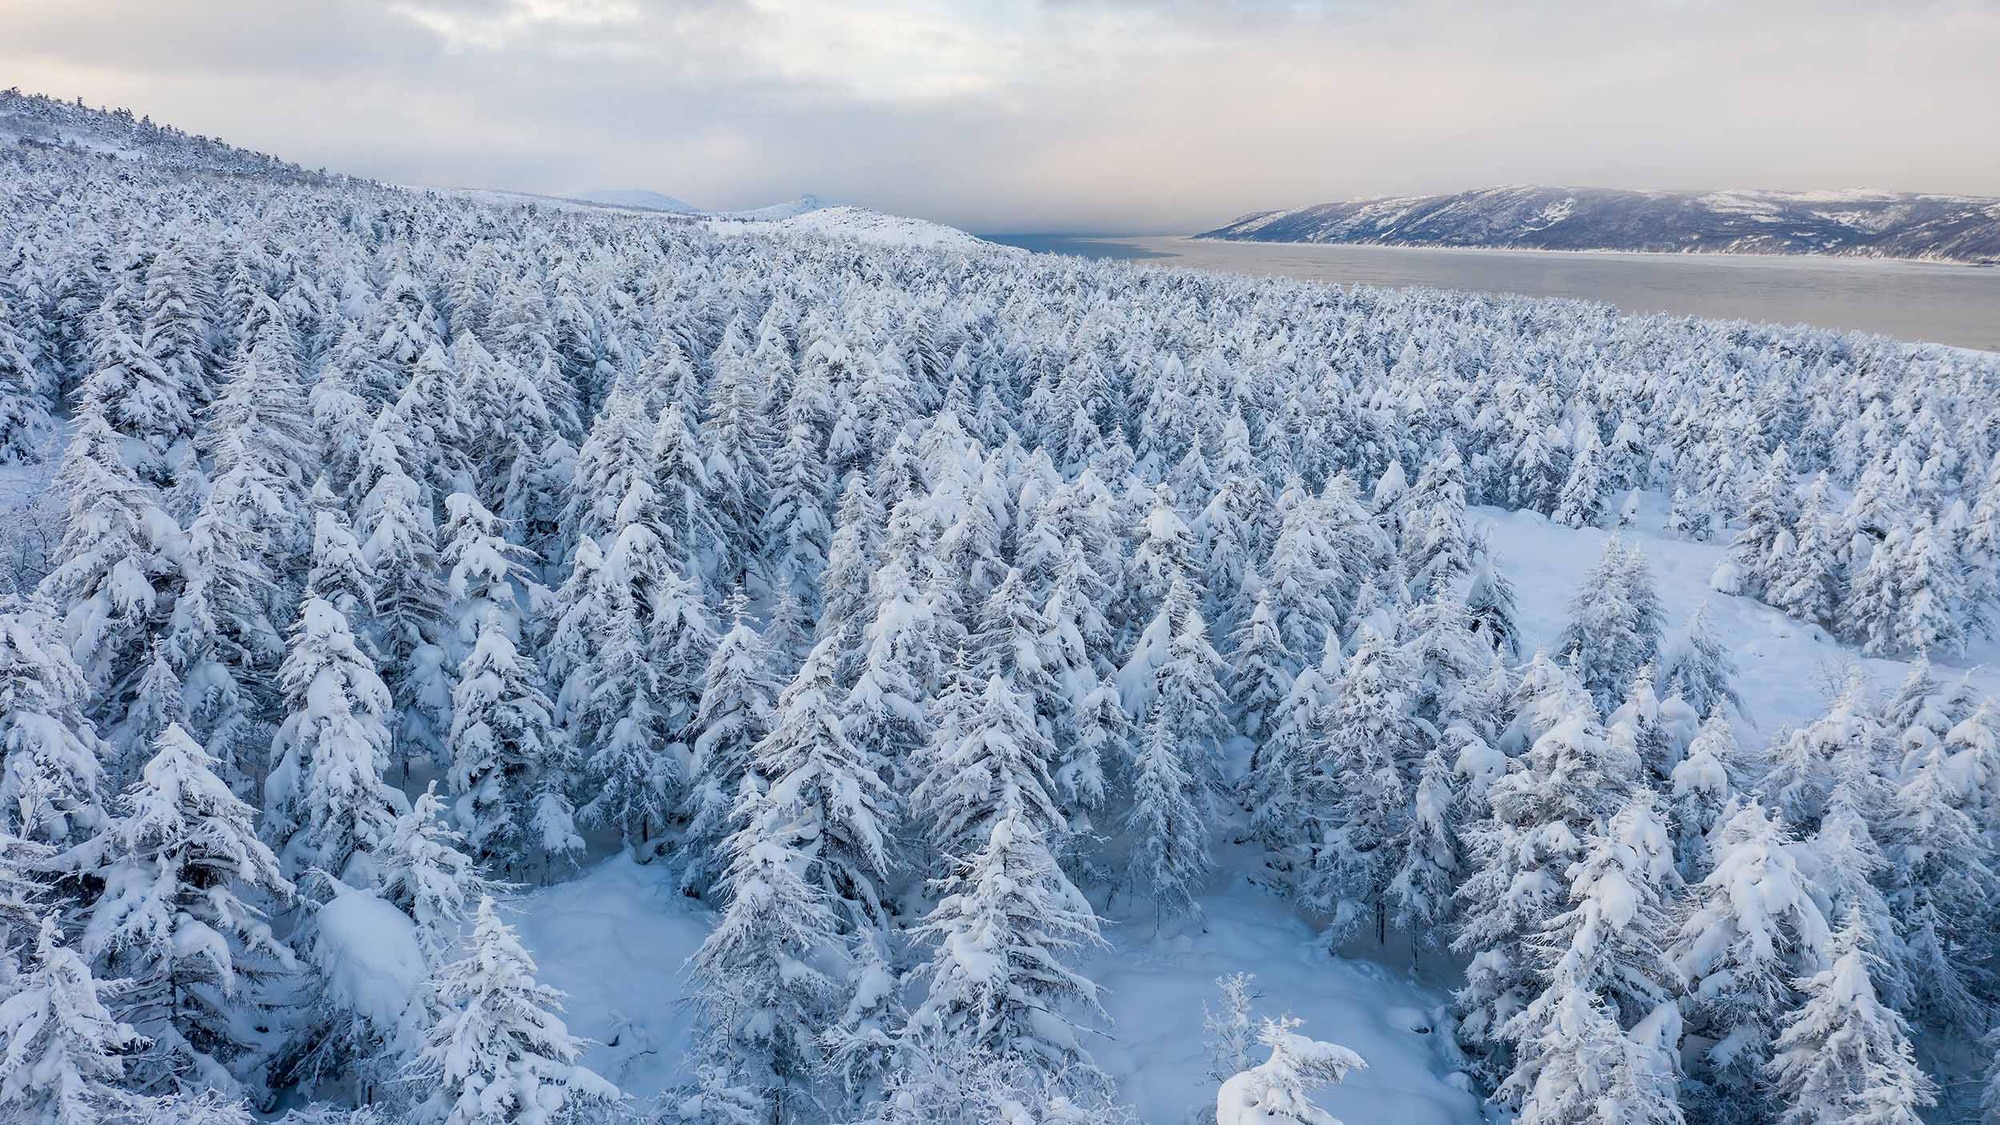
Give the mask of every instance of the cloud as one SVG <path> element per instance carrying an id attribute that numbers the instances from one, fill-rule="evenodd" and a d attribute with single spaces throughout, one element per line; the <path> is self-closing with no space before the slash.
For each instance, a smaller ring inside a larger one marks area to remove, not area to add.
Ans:
<path id="1" fill-rule="evenodd" d="M 0 0 L 0 68 L 24 87 L 116 105 L 302 161 L 408 182 L 558 191 L 640 185 L 713 206 L 753 205 L 808 191 L 984 229 L 1190 229 L 1248 210 L 1358 195 L 1527 182 L 1666 187 L 1859 185 L 2000 194 L 2000 149 L 1971 140 L 2000 133 L 2000 11 L 1983 2 L 1641 0 L 1612 5 L 1575 0 L 1250 0 L 1233 4 L 1182 0 L 300 0 L 162 0 L 148 7 L 106 0 Z"/>

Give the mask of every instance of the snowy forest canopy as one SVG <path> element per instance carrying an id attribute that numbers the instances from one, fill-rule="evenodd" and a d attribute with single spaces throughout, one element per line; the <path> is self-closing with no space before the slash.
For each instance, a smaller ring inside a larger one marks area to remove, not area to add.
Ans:
<path id="1" fill-rule="evenodd" d="M 1622 315 L 1588 304 L 1242 279 L 983 249 L 925 248 L 574 208 L 505 205 L 320 177 L 214 171 L 17 145 L 0 150 L 0 464 L 57 466 L 47 493 L 1 528 L 0 735 L 0 1113 L 28 1120 L 246 1120 L 251 1105 L 311 1121 L 1096 1122 L 1127 1116 L 1091 1054 L 1101 989 L 1078 968 L 1114 892 L 1166 919 L 1196 910 L 1217 839 L 1247 838 L 1332 944 L 1394 931 L 1465 970 L 1455 1003 L 1466 1074 L 1526 1122 L 1911 1121 L 1938 1096 L 1911 1040 L 1977 1041 L 1994 1005 L 2000 709 L 1918 667 L 1892 699 L 1853 679 L 1816 722 L 1740 747 L 1731 659 L 1704 619 L 1666 621 L 1643 553 L 1613 538 L 1554 649 L 1521 652 L 1513 590 L 1467 507 L 1533 510 L 1571 527 L 1629 521 L 1638 491 L 1671 495 L 1670 531 L 1733 544 L 1717 582 L 1875 654 L 1956 654 L 1991 625 L 2000 582 L 2000 357 L 1819 332 Z M 498 901 L 515 885 L 562 880 L 613 846 L 669 868 L 717 917 L 688 974 L 700 1082 L 643 1105 L 589 1070 Z M 1276 1020 L 1263 1029 L 1271 1055 L 1223 1090 L 1316 1122 L 1303 1090 L 1363 1063 Z"/>

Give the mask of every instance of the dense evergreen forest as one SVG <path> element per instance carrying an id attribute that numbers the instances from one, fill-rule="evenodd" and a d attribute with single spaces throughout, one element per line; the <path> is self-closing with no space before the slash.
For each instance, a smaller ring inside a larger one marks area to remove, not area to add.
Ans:
<path id="1" fill-rule="evenodd" d="M 1534 510 L 1559 525 L 1618 527 L 1661 493 L 1673 535 L 1732 544 L 1717 595 L 1754 597 L 1867 653 L 1956 659 L 1991 628 L 2000 584 L 2000 357 L 1814 331 L 1623 315 L 1593 304 L 1312 285 L 409 191 L 256 161 L 122 159 L 53 142 L 0 147 L 0 464 L 52 484 L 0 529 L 0 1117 L 25 1121 L 239 1121 L 285 1109 L 296 1122 L 1117 1122 L 1131 1117 L 1091 1054 L 1101 990 L 1079 967 L 1113 893 L 1166 920 L 1196 910 L 1218 839 L 1250 840 L 1331 948 L 1397 934 L 1458 976 L 1455 1040 L 1472 1083 L 1527 1122 L 1913 1122 L 1940 1094 L 1917 1054 L 1961 1062 L 1992 1022 L 2000 909 L 2000 708 L 1924 662 L 1891 694 L 1854 673 L 1818 720 L 1748 745 L 1730 656 L 1702 615 L 1667 621 L 1642 550 L 1615 537 L 1575 598 L 1559 646 L 1523 650 L 1513 588 L 1468 508 Z M 717 917 L 686 978 L 700 1080 L 652 1103 L 590 1071 L 503 907 L 516 888 L 564 880 L 617 849 L 664 867 Z M 1365 1063 L 1280 1021 L 1231 1020 L 1216 1020 L 1242 1064 L 1222 1106 L 1317 1122 L 1306 1091 Z"/>

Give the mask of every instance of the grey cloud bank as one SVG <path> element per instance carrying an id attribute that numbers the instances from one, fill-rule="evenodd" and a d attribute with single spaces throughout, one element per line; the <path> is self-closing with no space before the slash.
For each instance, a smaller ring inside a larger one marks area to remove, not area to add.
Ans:
<path id="1" fill-rule="evenodd" d="M 132 109 L 295 160 L 405 182 L 560 193 L 590 187 L 645 187 L 714 208 L 762 204 L 808 192 L 985 230 L 1157 230 L 1206 228 L 1246 211 L 1354 196 L 1528 182 L 1630 187 L 1843 187 L 2000 194 L 2000 85 L 2000 9 L 1989 3 L 1860 4 L 1660 2 L 1187 3 L 732 0 L 425 0 L 0 3 L 0 83 Z"/>

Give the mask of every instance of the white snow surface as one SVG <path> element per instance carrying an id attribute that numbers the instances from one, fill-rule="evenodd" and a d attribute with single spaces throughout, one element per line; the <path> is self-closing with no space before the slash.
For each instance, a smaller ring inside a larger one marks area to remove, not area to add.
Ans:
<path id="1" fill-rule="evenodd" d="M 1538 645 L 1553 646 L 1568 617 L 1568 603 L 1614 533 L 1642 549 L 1654 573 L 1667 624 L 1666 645 L 1705 599 L 1717 634 L 1729 646 L 1738 666 L 1734 683 L 1750 715 L 1734 722 L 1745 754 L 1756 754 L 1779 729 L 1808 722 L 1824 713 L 1847 668 L 1854 663 L 1865 669 L 1879 698 L 1893 692 L 1910 670 L 1909 661 L 1859 657 L 1852 647 L 1840 644 L 1815 625 L 1801 623 L 1752 598 L 1722 594 L 1712 589 L 1709 580 L 1728 554 L 1728 532 L 1707 543 L 1685 541 L 1660 531 L 1667 509 L 1663 497 L 1642 493 L 1637 517 L 1629 527 L 1572 529 L 1555 524 L 1537 513 L 1485 508 L 1472 508 L 1472 520 L 1488 530 L 1499 568 L 1516 589 L 1525 656 Z M 1946 684 L 1968 674 L 1979 695 L 2000 695 L 2000 643 L 1975 639 L 1966 656 L 1953 660 L 1933 658 L 1934 676 Z"/>
<path id="2" fill-rule="evenodd" d="M 384 1030 L 399 1025 L 409 1004 L 423 986 L 428 970 L 411 919 L 394 905 L 370 892 L 348 891 L 322 906 L 315 914 L 316 941 L 330 991 L 338 1004 Z"/>

